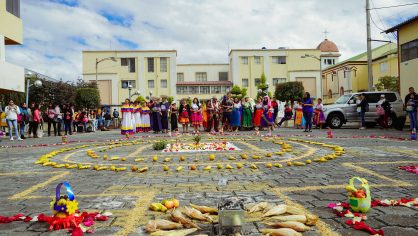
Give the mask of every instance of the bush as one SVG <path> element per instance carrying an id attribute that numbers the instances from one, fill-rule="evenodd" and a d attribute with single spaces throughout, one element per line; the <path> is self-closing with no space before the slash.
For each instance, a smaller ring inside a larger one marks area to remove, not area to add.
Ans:
<path id="1" fill-rule="evenodd" d="M 76 90 L 76 95 L 75 100 L 77 108 L 78 107 L 90 109 L 93 109 L 99 107 L 100 103 L 100 97 L 99 90 L 96 88 L 80 88 Z"/>
<path id="2" fill-rule="evenodd" d="M 298 98 L 302 98 L 304 93 L 304 88 L 302 82 L 299 82 L 295 81 L 293 82 L 289 82 L 277 84 L 275 90 L 275 98 L 280 101 L 289 101 L 289 99 L 292 103 Z"/>
<path id="3" fill-rule="evenodd" d="M 160 141 L 153 144 L 153 150 L 162 150 L 166 148 L 167 142 L 165 141 Z"/>

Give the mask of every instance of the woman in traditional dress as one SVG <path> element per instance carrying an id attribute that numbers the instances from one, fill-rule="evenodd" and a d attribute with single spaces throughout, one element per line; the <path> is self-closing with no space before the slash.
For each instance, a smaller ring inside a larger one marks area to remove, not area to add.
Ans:
<path id="1" fill-rule="evenodd" d="M 133 112 L 133 108 L 130 104 L 130 100 L 129 99 L 125 99 L 125 102 L 121 109 L 122 115 L 121 130 L 121 134 L 124 135 L 128 134 L 132 134 L 134 133 L 134 129 L 132 121 Z"/>
<path id="2" fill-rule="evenodd" d="M 175 101 L 173 101 L 170 107 L 170 108 L 171 130 L 172 132 L 175 131 L 177 132 L 178 130 L 178 109 Z"/>
<path id="3" fill-rule="evenodd" d="M 161 113 L 161 122 L 163 133 L 167 133 L 168 131 L 168 113 L 170 106 L 170 105 L 167 100 L 167 97 L 165 96 L 162 97 L 162 102 L 160 103 Z"/>
<path id="4" fill-rule="evenodd" d="M 294 104 L 295 116 L 295 125 L 297 129 L 301 129 L 302 127 L 303 114 L 302 107 L 302 103 L 300 99 L 297 99 L 296 103 Z"/>
<path id="5" fill-rule="evenodd" d="M 244 98 L 244 102 L 242 103 L 243 115 L 242 122 L 242 126 L 244 129 L 248 129 L 252 128 L 252 107 L 249 101 L 249 97 L 248 96 Z"/>
<path id="6" fill-rule="evenodd" d="M 203 102 L 202 105 L 202 122 L 204 130 L 206 130 L 208 125 L 208 118 L 206 102 Z"/>
<path id="7" fill-rule="evenodd" d="M 231 116 L 231 121 L 230 125 L 232 126 L 232 131 L 237 132 L 241 124 L 241 107 L 242 107 L 240 102 L 238 98 L 236 97 L 235 97 L 232 111 Z"/>
<path id="8" fill-rule="evenodd" d="M 190 115 L 190 107 L 187 103 L 187 100 L 185 99 L 183 99 L 179 108 L 179 123 L 182 124 L 182 129 L 183 133 L 188 133 L 188 125 L 190 121 L 189 119 Z"/>
<path id="9" fill-rule="evenodd" d="M 199 128 L 202 124 L 202 111 L 200 103 L 198 99 L 199 98 L 194 98 L 192 102 L 191 109 L 191 116 L 192 124 L 194 129 L 193 133 L 199 133 Z"/>
<path id="10" fill-rule="evenodd" d="M 323 99 L 319 98 L 317 100 L 317 105 L 315 106 L 314 115 L 314 120 L 313 118 L 314 125 L 315 125 L 321 129 L 322 129 L 322 127 L 325 122 L 325 116 L 324 116 L 322 100 Z"/>
<path id="11" fill-rule="evenodd" d="M 263 105 L 261 97 L 260 96 L 257 100 L 257 102 L 254 107 L 254 113 L 253 124 L 255 128 L 256 132 L 257 135 L 261 125 L 261 120 L 263 112 Z"/>
<path id="12" fill-rule="evenodd" d="M 141 114 L 141 106 L 140 106 L 138 101 L 136 101 L 135 100 L 133 109 L 134 113 L 135 127 L 136 134 L 137 133 L 139 133 L 141 128 L 142 121 Z"/>
<path id="13" fill-rule="evenodd" d="M 146 102 L 144 101 L 142 104 L 140 112 L 141 116 L 141 127 L 140 131 L 143 132 L 149 132 L 150 130 L 150 110 Z"/>
<path id="14" fill-rule="evenodd" d="M 274 109 L 272 105 L 271 106 L 271 101 L 269 97 L 267 96 L 266 95 L 263 99 L 263 112 L 261 122 L 261 126 L 267 128 L 268 133 L 267 136 L 271 136 L 271 134 L 274 124 Z"/>
<path id="15" fill-rule="evenodd" d="M 151 115 L 152 116 L 151 119 L 152 124 L 151 126 L 154 132 L 154 133 L 158 133 L 162 130 L 161 117 L 161 110 L 160 105 L 157 99 L 156 97 L 152 104 L 152 108 L 151 106 L 150 108 L 152 112 Z"/>

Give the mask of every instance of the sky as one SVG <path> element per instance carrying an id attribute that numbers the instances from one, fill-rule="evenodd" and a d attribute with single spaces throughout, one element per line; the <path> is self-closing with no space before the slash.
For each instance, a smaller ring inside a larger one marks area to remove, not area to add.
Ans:
<path id="1" fill-rule="evenodd" d="M 177 50 L 177 63 L 227 63 L 229 49 L 270 48 L 286 47 L 291 48 L 315 48 L 325 38 L 324 31 L 328 31 L 328 39 L 336 43 L 342 55 L 340 59 L 344 60 L 366 50 L 366 29 L 365 0 L 188 0 L 21 0 L 21 16 L 24 27 L 24 44 L 19 46 L 7 46 L 6 60 L 38 72 L 56 79 L 74 81 L 82 76 L 82 50 Z M 418 5 L 376 10 L 370 11 L 375 24 L 372 24 L 372 38 L 396 42 L 395 36 L 382 34 L 381 31 L 406 20 L 418 13 Z M 410 3 L 415 0 L 372 0 L 372 8 Z M 383 43 L 373 43 L 374 48 Z"/>

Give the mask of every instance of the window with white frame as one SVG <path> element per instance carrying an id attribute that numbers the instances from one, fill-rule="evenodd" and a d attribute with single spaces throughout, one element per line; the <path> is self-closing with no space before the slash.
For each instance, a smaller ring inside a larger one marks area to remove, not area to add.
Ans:
<path id="1" fill-rule="evenodd" d="M 228 81 L 228 72 L 219 72 L 219 81 Z"/>
<path id="2" fill-rule="evenodd" d="M 273 56 L 272 59 L 272 63 L 275 64 L 286 64 L 286 56 Z"/>
<path id="3" fill-rule="evenodd" d="M 247 56 L 243 56 L 242 58 L 241 56 L 241 60 L 242 64 L 248 64 L 248 57 Z"/>
<path id="4" fill-rule="evenodd" d="M 200 94 L 210 94 L 210 86 L 200 86 Z"/>
<path id="5" fill-rule="evenodd" d="M 184 73 L 177 73 L 177 82 L 184 82 Z"/>
<path id="6" fill-rule="evenodd" d="M 154 72 L 154 58 L 147 58 L 148 72 Z"/>
<path id="7" fill-rule="evenodd" d="M 168 80 L 165 79 L 161 80 L 161 88 L 167 88 L 167 81 Z"/>
<path id="8" fill-rule="evenodd" d="M 122 80 L 121 83 L 121 87 L 124 89 L 128 89 L 130 85 L 131 86 L 133 86 L 130 88 L 136 88 L 136 81 L 134 80 Z"/>
<path id="9" fill-rule="evenodd" d="M 211 93 L 213 94 L 217 94 L 221 93 L 221 86 L 211 86 Z"/>
<path id="10" fill-rule="evenodd" d="M 249 85 L 248 78 L 243 78 L 242 81 L 242 87 L 249 87 Z"/>
<path id="11" fill-rule="evenodd" d="M 167 72 L 167 58 L 165 57 L 161 57 L 160 60 L 160 72 Z"/>
<path id="12" fill-rule="evenodd" d="M 176 91 L 177 89 L 177 94 L 187 94 L 188 88 L 187 86 L 177 86 Z"/>
<path id="13" fill-rule="evenodd" d="M 154 88 L 155 87 L 154 82 L 154 80 L 148 80 L 148 88 Z"/>
<path id="14" fill-rule="evenodd" d="M 286 78 L 273 78 L 273 86 L 274 86 L 281 83 L 285 83 L 286 82 Z"/>
<path id="15" fill-rule="evenodd" d="M 388 62 L 384 62 L 380 63 L 380 72 L 387 72 L 388 70 Z"/>
<path id="16" fill-rule="evenodd" d="M 188 89 L 189 87 L 188 92 L 190 94 L 198 94 L 199 92 L 199 86 L 189 86 Z"/>
<path id="17" fill-rule="evenodd" d="M 260 56 L 254 56 L 254 63 L 256 64 L 260 64 L 261 63 L 261 59 Z"/>
<path id="18" fill-rule="evenodd" d="M 196 72 L 196 81 L 199 82 L 206 82 L 207 80 L 207 73 L 205 72 Z"/>

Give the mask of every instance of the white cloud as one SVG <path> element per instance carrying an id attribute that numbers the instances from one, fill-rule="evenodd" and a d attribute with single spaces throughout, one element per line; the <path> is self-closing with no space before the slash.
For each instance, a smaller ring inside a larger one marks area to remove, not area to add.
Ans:
<path id="1" fill-rule="evenodd" d="M 347 1 L 321 0 L 288 1 L 282 0 L 230 0 L 226 1 L 200 0 L 157 1 L 145 0 L 79 0 L 77 5 L 73 7 L 58 3 L 63 1 L 30 0 L 22 2 L 22 16 L 24 24 L 24 46 L 11 46 L 7 48 L 7 60 L 58 79 L 74 80 L 81 75 L 81 50 L 128 49 L 128 45 L 123 39 L 139 45 L 139 49 L 178 49 L 178 63 L 227 63 L 228 48 L 277 48 L 283 46 L 293 48 L 315 48 L 325 37 L 321 32 L 326 28 L 330 33 L 328 37 L 338 45 L 344 59 L 365 51 L 366 47 L 365 10 L 365 0 Z M 418 6 L 404 7 L 372 11 L 372 16 L 379 27 L 385 29 L 416 14 Z M 411 2 L 407 0 L 374 0 L 375 7 L 401 4 Z M 372 25 L 372 35 L 374 39 L 394 39 L 389 35 L 381 34 L 379 29 Z M 74 1 L 70 1 L 72 6 Z"/>

